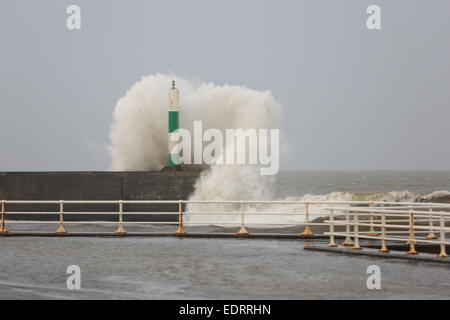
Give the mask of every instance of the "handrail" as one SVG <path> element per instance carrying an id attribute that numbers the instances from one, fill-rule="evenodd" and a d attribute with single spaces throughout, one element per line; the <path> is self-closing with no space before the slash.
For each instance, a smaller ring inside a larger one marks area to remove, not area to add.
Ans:
<path id="1" fill-rule="evenodd" d="M 362 250 L 360 239 L 381 240 L 381 247 L 379 251 L 385 253 L 389 252 L 387 241 L 394 242 L 398 241 L 405 242 L 410 246 L 408 254 L 418 254 L 415 248 L 416 243 L 437 244 L 441 247 L 439 257 L 446 257 L 446 245 L 450 243 L 445 239 L 446 233 L 450 231 L 450 227 L 445 225 L 450 219 L 450 204 L 439 203 L 370 201 L 280 200 L 269 201 L 247 200 L 1 200 L 1 223 L 0 234 L 7 234 L 6 217 L 12 214 L 50 214 L 59 215 L 59 221 L 8 221 L 8 223 L 58 223 L 59 227 L 55 232 L 60 235 L 64 235 L 68 233 L 63 224 L 88 223 L 98 224 L 103 223 L 118 223 L 118 227 L 115 233 L 121 235 L 125 234 L 124 225 L 135 224 L 178 224 L 178 229 L 175 234 L 185 234 L 184 225 L 209 225 L 214 224 L 241 227 L 237 234 L 245 236 L 249 234 L 245 226 L 305 226 L 301 235 L 308 237 L 315 236 L 310 227 L 321 226 L 328 226 L 329 232 L 322 232 L 330 237 L 329 247 L 337 246 L 334 237 L 339 236 L 345 237 L 344 246 L 350 246 L 355 250 Z M 148 212 L 144 209 L 138 212 L 124 211 L 124 204 L 128 205 L 151 204 L 178 204 L 178 212 Z M 36 211 L 23 212 L 19 211 L 7 211 L 8 204 L 50 204 L 59 205 L 59 210 L 42 212 Z M 105 215 L 118 214 L 118 222 L 84 221 L 64 221 L 64 215 L 84 215 L 88 214 Z M 189 204 L 236 204 L 239 209 L 215 211 L 185 211 L 183 206 Z M 178 222 L 172 221 L 123 221 L 124 215 L 178 215 Z M 86 211 L 65 211 L 66 205 L 117 205 L 117 211 L 108 212 Z M 278 210 L 255 210 L 254 206 L 249 212 L 249 206 L 254 205 L 271 205 L 274 204 L 297 205 L 304 206 L 304 212 L 299 212 L 297 207 L 293 210 L 282 211 Z M 248 221 L 245 217 L 269 216 L 301 216 L 305 221 L 284 221 L 280 219 L 271 223 L 256 219 Z M 206 216 L 234 216 L 240 220 L 235 222 L 209 222 L 201 221 L 201 217 Z M 199 217 L 200 221 L 192 222 L 183 222 L 186 215 Z M 329 220 L 310 221 L 311 216 L 328 216 Z M 316 212 L 310 210 L 313 205 L 318 205 L 320 210 Z M 344 227 L 345 231 L 335 231 L 336 227 Z M 343 221 L 336 217 L 344 217 Z M 367 231 L 359 230 L 366 227 Z"/>
<path id="2" fill-rule="evenodd" d="M 324 222 L 329 223 L 333 225 L 329 232 L 324 233 L 330 236 L 329 246 L 334 246 L 334 240 L 335 236 L 345 236 L 346 239 L 342 245 L 347 246 L 351 245 L 353 250 L 361 250 L 359 243 L 359 239 L 381 240 L 381 247 L 378 252 L 385 253 L 391 252 L 387 247 L 387 241 L 405 243 L 410 246 L 406 254 L 415 255 L 419 254 L 415 247 L 417 243 L 439 244 L 440 248 L 439 258 L 443 258 L 448 256 L 446 252 L 446 245 L 450 244 L 450 241 L 446 241 L 446 232 L 450 231 L 450 227 L 445 226 L 445 219 L 450 217 L 450 213 L 441 210 L 445 207 L 437 207 L 439 211 L 433 211 L 433 207 L 426 211 L 413 210 L 414 206 L 409 206 L 409 210 L 396 210 L 396 208 L 382 208 L 372 207 L 368 208 L 331 206 L 324 209 L 329 210 L 329 220 Z M 333 213 L 337 210 L 344 211 L 348 214 L 346 220 L 334 221 Z M 389 233 L 395 233 L 398 235 L 406 232 L 400 231 L 390 231 L 387 229 L 407 229 L 407 237 L 403 236 L 388 236 Z M 400 217 L 398 216 L 408 217 L 407 225 L 404 224 L 407 220 L 387 220 L 386 217 Z M 358 227 L 367 227 L 371 229 L 371 234 L 361 234 Z M 369 215 L 370 219 L 363 222 L 358 221 L 358 214 Z M 417 225 L 416 217 L 425 217 L 428 219 L 419 221 L 429 223 L 426 225 Z M 350 231 L 350 220 L 348 216 L 349 212 L 353 212 L 353 232 Z M 345 226 L 345 232 L 334 232 L 335 226 Z M 371 219 L 375 216 L 381 217 L 381 221 L 377 223 Z M 415 235 L 417 233 L 426 233 L 427 235 L 422 238 Z M 440 226 L 433 226 L 437 217 L 439 220 Z M 435 231 L 439 232 L 439 240 L 433 232 Z M 380 228 L 380 232 L 375 232 L 374 227 Z M 353 243 L 349 243 L 350 238 L 354 239 Z"/>
<path id="3" fill-rule="evenodd" d="M 124 204 L 177 204 L 181 201 L 185 204 L 193 203 L 194 204 L 221 204 L 231 203 L 238 204 L 242 202 L 246 204 L 368 204 L 399 205 L 409 205 L 426 208 L 431 207 L 450 207 L 450 204 L 442 203 L 429 203 L 428 205 L 424 205 L 424 203 L 414 202 L 375 201 L 363 200 L 286 200 L 210 200 L 64 200 L 64 203 L 69 204 L 119 204 L 120 201 Z M 2 200 L 7 204 L 59 204 L 61 200 Z"/>
<path id="4" fill-rule="evenodd" d="M 367 209 L 367 208 L 345 207 L 326 207 L 323 209 L 327 210 L 331 209 L 340 210 L 357 210 L 358 212 L 367 213 L 392 213 L 391 217 L 392 216 L 400 216 L 404 214 L 409 214 L 411 210 L 395 210 L 382 208 L 382 209 L 371 208 Z M 413 210 L 414 215 L 415 214 L 422 215 L 427 217 L 429 216 L 429 212 L 425 211 L 421 211 Z M 450 216 L 450 212 L 439 211 L 439 216 L 443 214 L 444 215 Z"/>

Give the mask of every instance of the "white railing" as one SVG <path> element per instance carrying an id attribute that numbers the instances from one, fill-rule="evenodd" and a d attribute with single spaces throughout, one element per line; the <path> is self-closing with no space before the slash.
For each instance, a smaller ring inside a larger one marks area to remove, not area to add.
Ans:
<path id="1" fill-rule="evenodd" d="M 368 208 L 354 207 L 344 207 L 336 206 L 325 208 L 329 213 L 329 220 L 324 221 L 329 225 L 329 232 L 324 233 L 329 235 L 329 247 L 337 247 L 335 240 L 335 236 L 339 236 L 346 237 L 342 245 L 351 247 L 354 250 L 361 250 L 359 239 L 378 240 L 381 242 L 381 247 L 378 251 L 382 253 L 389 253 L 390 251 L 387 247 L 387 241 L 405 243 L 410 246 L 407 254 L 413 255 L 418 254 L 414 246 L 418 243 L 436 244 L 440 246 L 440 252 L 437 256 L 441 258 L 447 257 L 446 246 L 450 244 L 446 239 L 446 232 L 450 231 L 450 227 L 446 227 L 446 221 L 450 221 L 450 212 L 442 210 L 450 208 L 448 205 L 441 204 L 438 206 L 429 206 L 419 207 L 419 209 L 429 209 L 427 210 L 418 210 L 413 206 L 409 206 L 407 211 L 405 207 L 395 208 L 382 208 L 372 207 Z M 345 212 L 345 220 L 341 221 L 335 219 L 335 211 Z M 335 226 L 341 226 L 345 227 L 345 232 L 335 232 Z M 358 228 L 362 226 L 370 230 L 366 233 L 360 232 Z M 424 222 L 429 223 L 426 225 L 418 225 L 417 222 Z M 361 220 L 360 217 L 369 217 L 368 220 Z M 374 229 L 379 227 L 379 232 Z M 436 231 L 439 235 L 439 237 L 435 235 Z M 435 227 L 435 222 L 439 223 Z M 416 234 L 426 234 L 419 236 Z M 439 211 L 432 210 L 437 208 Z"/>
<path id="2" fill-rule="evenodd" d="M 329 247 L 336 246 L 335 237 L 346 237 L 342 245 L 349 246 L 356 250 L 361 250 L 359 239 L 381 240 L 381 252 L 389 252 L 386 246 L 386 242 L 407 242 L 410 246 L 409 254 L 416 254 L 414 244 L 419 243 L 439 244 L 441 248 L 440 257 L 446 257 L 445 246 L 450 243 L 445 241 L 445 233 L 450 230 L 446 225 L 446 221 L 450 220 L 450 205 L 437 203 L 397 202 L 369 201 L 308 201 L 304 200 L 294 201 L 287 200 L 267 201 L 245 200 L 1 200 L 1 223 L 0 234 L 8 233 L 6 224 L 32 223 L 36 224 L 57 223 L 60 227 L 56 230 L 56 234 L 67 234 L 64 224 L 82 224 L 88 221 L 64 221 L 64 214 L 79 215 L 83 214 L 108 215 L 118 215 L 117 222 L 103 221 L 89 221 L 90 224 L 118 224 L 115 234 L 125 234 L 124 224 L 157 224 L 178 225 L 177 235 L 186 233 L 184 226 L 189 225 L 210 225 L 216 223 L 198 221 L 194 222 L 183 222 L 183 216 L 224 216 L 228 215 L 241 217 L 239 222 L 220 222 L 216 224 L 240 227 L 237 235 L 248 235 L 247 226 L 304 226 L 302 236 L 313 236 L 310 226 L 326 226 L 330 231 L 322 233 L 330 238 Z M 178 212 L 136 212 L 123 210 L 125 204 L 133 205 L 152 204 L 178 204 Z M 189 204 L 234 204 L 239 206 L 239 211 L 228 210 L 224 212 L 212 211 L 193 211 L 185 212 L 182 207 Z M 250 212 L 246 210 L 251 205 L 273 205 L 276 204 L 303 206 L 303 213 L 288 210 L 281 212 L 270 211 Z M 6 211 L 10 204 L 52 204 L 59 205 L 59 211 Z M 64 211 L 64 205 L 88 205 L 117 205 L 117 212 Z M 11 214 L 17 215 L 50 214 L 59 215 L 59 221 L 14 221 L 5 219 Z M 127 214 L 138 215 L 177 215 L 179 220 L 165 221 L 124 221 L 123 216 Z M 270 222 L 259 220 L 255 222 L 246 222 L 245 217 L 274 216 L 278 218 L 293 216 L 298 216 L 304 218 L 303 222 Z M 330 217 L 322 222 L 310 221 L 313 216 Z M 321 212 L 311 212 L 311 206 L 320 206 Z M 368 232 L 364 233 L 359 231 L 360 227 L 369 228 Z M 344 232 L 336 232 L 335 227 L 345 228 Z M 344 220 L 334 219 L 342 216 Z M 421 226 L 417 223 L 428 223 Z M 438 233 L 440 239 L 436 236 L 434 232 Z M 425 233 L 427 236 L 418 236 Z"/>

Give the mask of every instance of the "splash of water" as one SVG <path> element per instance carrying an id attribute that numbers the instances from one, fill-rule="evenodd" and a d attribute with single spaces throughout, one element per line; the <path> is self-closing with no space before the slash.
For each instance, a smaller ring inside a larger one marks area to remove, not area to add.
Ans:
<path id="1" fill-rule="evenodd" d="M 118 102 L 113 115 L 114 120 L 110 130 L 112 161 L 112 170 L 159 170 L 167 164 L 167 96 L 168 86 L 174 78 L 181 91 L 180 126 L 192 132 L 194 120 L 203 120 L 203 129 L 216 128 L 225 133 L 225 129 L 262 129 L 275 128 L 280 124 L 281 107 L 275 100 L 270 92 L 253 90 L 240 86 L 218 85 L 185 79 L 176 75 L 167 75 L 157 74 L 141 78 Z M 262 177 L 257 166 L 243 165 L 214 165 L 203 173 L 197 182 L 191 198 L 196 200 L 231 199 L 271 199 L 270 177 Z M 226 210 L 230 206 L 220 205 L 208 206 L 200 205 L 189 205 L 188 211 Z M 285 143 L 280 152 L 286 153 L 287 148 Z"/>
<path id="2" fill-rule="evenodd" d="M 240 86 L 218 85 L 185 79 L 175 75 L 166 75 L 158 74 L 144 77 L 131 88 L 118 102 L 113 114 L 113 121 L 110 130 L 112 161 L 112 170 L 158 170 L 165 166 L 167 161 L 167 129 L 168 87 L 172 79 L 176 80 L 177 85 L 181 91 L 180 127 L 193 132 L 194 120 L 202 120 L 204 129 L 215 128 L 225 133 L 225 129 L 259 129 L 277 127 L 280 120 L 281 110 L 280 106 L 269 91 L 257 91 Z"/>

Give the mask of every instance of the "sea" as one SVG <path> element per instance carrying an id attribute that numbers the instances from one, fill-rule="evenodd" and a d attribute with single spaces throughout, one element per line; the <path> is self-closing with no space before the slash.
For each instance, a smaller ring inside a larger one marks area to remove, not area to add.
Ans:
<path id="1" fill-rule="evenodd" d="M 297 240 L 243 239 L 214 239 L 159 237 L 90 238 L 85 237 L 1 237 L 0 242 L 0 299 L 378 299 L 450 299 L 450 268 L 446 264 L 415 262 L 395 259 L 386 260 L 363 256 L 349 256 L 302 250 L 307 243 Z M 286 171 L 279 173 L 274 184 L 274 191 L 277 198 L 319 197 L 329 199 L 426 199 L 438 202 L 447 200 L 450 188 L 450 171 Z M 381 276 L 381 288 L 375 290 L 367 288 L 368 268 L 374 265 L 380 268 Z M 71 266 L 80 267 L 80 289 L 70 289 L 69 281 Z"/>

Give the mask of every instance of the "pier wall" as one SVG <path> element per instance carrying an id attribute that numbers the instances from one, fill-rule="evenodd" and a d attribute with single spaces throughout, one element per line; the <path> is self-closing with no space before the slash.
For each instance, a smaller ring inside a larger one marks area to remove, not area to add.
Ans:
<path id="1" fill-rule="evenodd" d="M 157 171 L 153 172 L 6 172 L 0 173 L 0 200 L 133 200 L 172 200 L 187 199 L 194 189 L 194 184 L 201 172 L 195 171 L 168 172 Z M 7 210 L 9 218 L 13 217 L 9 212 L 15 211 L 24 212 L 34 211 L 47 212 L 59 212 L 59 205 L 51 204 L 8 204 Z M 90 204 L 78 205 L 64 204 L 64 212 L 76 211 L 103 212 L 117 212 L 119 206 L 104 204 Z M 136 205 L 126 204 L 123 211 L 132 212 L 150 211 L 157 212 L 177 211 L 179 206 L 164 204 Z M 95 220 L 116 220 L 118 215 L 99 215 L 92 214 L 87 217 L 83 214 L 82 219 Z M 35 219 L 38 218 L 42 220 L 55 220 L 56 216 L 43 214 L 41 215 L 29 215 Z M 140 215 L 127 216 L 135 220 L 148 220 L 148 216 Z M 65 215 L 65 220 L 79 220 L 81 216 Z M 30 218 L 21 214 L 20 218 Z"/>

